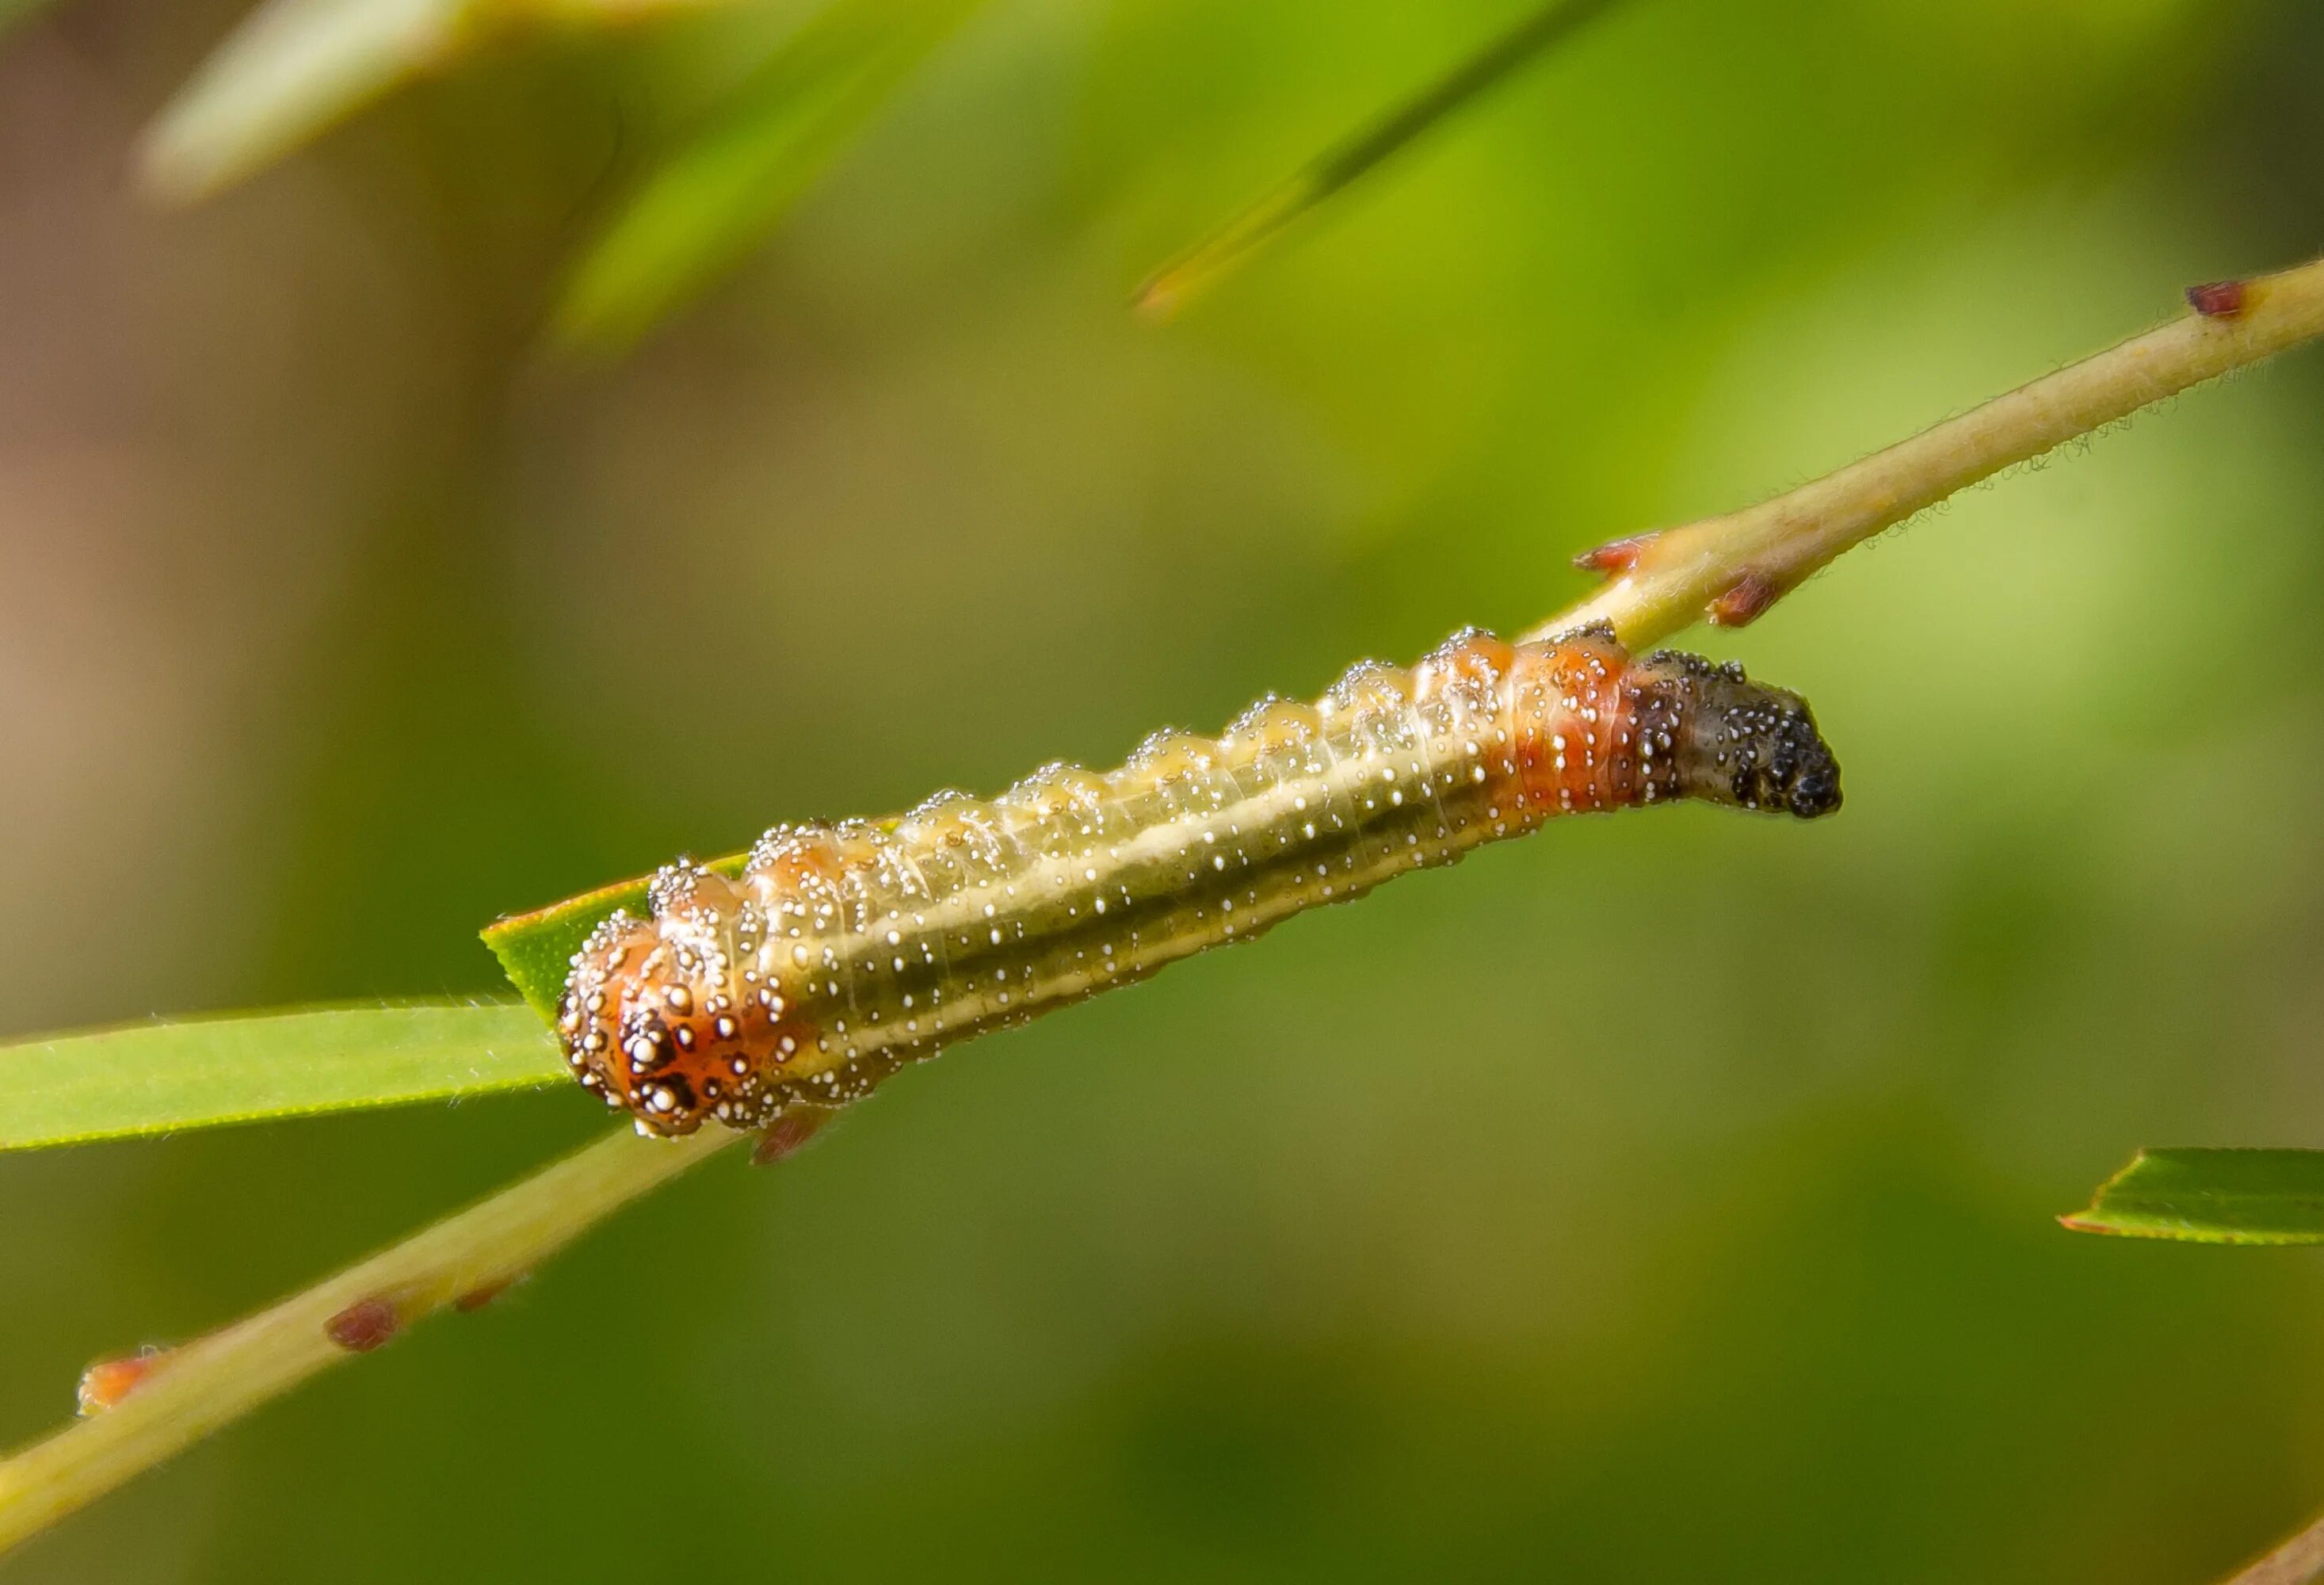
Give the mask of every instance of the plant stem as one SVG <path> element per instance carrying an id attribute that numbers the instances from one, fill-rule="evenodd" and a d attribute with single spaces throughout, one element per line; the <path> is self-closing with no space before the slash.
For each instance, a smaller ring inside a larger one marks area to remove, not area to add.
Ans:
<path id="1" fill-rule="evenodd" d="M 234 1325 L 152 1359 L 150 1375 L 120 1402 L 0 1462 L 0 1553 L 327 1367 L 368 1349 L 447 1304 L 486 1298 L 618 1208 L 741 1136 L 718 1129 L 676 1141 L 643 1139 L 626 1130 L 596 1142 L 392 1248 Z"/>
<path id="2" fill-rule="evenodd" d="M 2195 311 L 2030 383 L 1801 487 L 1743 511 L 1605 548 L 1595 562 L 1616 575 L 1601 591 L 1526 635 L 1539 637 L 1592 622 L 1609 622 L 1628 646 L 1640 648 L 1706 617 L 1740 626 L 1843 551 L 1974 484 L 2196 385 L 2324 334 L 2324 259 L 2270 276 L 2193 289 L 2213 312 Z"/>
<path id="3" fill-rule="evenodd" d="M 2324 1576 L 2324 1519 L 2320 1519 L 2226 1581 L 2223 1585 L 2310 1585 Z"/>
<path id="4" fill-rule="evenodd" d="M 1526 635 L 1532 638 L 1606 621 L 1634 648 L 1672 633 L 1706 613 L 1731 623 L 1748 620 L 1843 550 L 1977 481 L 2211 378 L 2324 334 L 2324 260 L 2270 277 L 2197 290 L 2207 308 L 2038 381 L 1758 507 L 1595 551 L 1583 561 L 1615 575 L 1602 590 Z M 720 1129 L 673 1143 L 620 1136 L 600 1142 L 305 1293 L 168 1356 L 115 1406 L 0 1462 L 0 1551 L 325 1368 L 449 1304 L 512 1281 L 613 1211 L 739 1137 Z M 2236 1585 L 2282 1585 L 2295 1575 L 2253 1573 Z M 2324 1554 L 2324 1534 L 2311 1533 L 2277 1556 L 2307 1545 Z M 775 1138 L 773 1154 L 798 1141 Z"/>

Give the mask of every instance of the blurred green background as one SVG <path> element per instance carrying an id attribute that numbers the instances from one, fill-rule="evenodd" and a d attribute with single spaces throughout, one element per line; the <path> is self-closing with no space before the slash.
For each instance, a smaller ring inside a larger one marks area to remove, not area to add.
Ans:
<path id="1" fill-rule="evenodd" d="M 798 10 L 781 2 L 622 38 L 560 40 L 419 88 L 205 207 L 158 214 L 129 190 L 135 132 L 235 19 L 232 4 L 65 0 L 0 44 L 0 1020 L 21 1032 L 179 1010 L 493 988 L 479 924 L 688 852 L 731 852 L 775 818 L 884 811 L 947 783 L 990 790 L 1056 754 L 1104 762 L 1165 722 L 1213 728 L 1260 690 L 1314 691 L 1360 653 L 1408 658 L 1463 622 L 1516 628 L 1576 595 L 1575 549 L 1779 489 L 2171 312 L 2184 282 L 2297 261 L 2324 239 L 2324 11 L 2297 0 L 1969 0 L 1945 6 L 1634 0 L 1162 329 L 1124 311 L 1144 271 L 1517 14 L 1517 0 L 992 0 L 905 88 L 762 253 L 618 364 L 544 357 L 543 318 L 613 195 Z M 1754 630 L 1696 640 L 1812 696 L 1848 768 L 1845 816 L 1812 829 L 1685 808 L 1552 829 L 947 1059 L 894 1085 L 779 1174 L 722 1160 L 624 1216 L 485 1313 L 441 1322 L 266 1411 L 36 1543 L 6 1566 L 28 1580 L 1509 1578 L 2185 1582 L 2221 1573 L 2324 1504 L 2324 1273 L 2313 1256 L 2076 1239 L 2052 1224 L 2140 1144 L 2323 1144 L 2324 359 L 2312 353 L 2177 402 L 1851 556 Z M 90 1358 L 199 1332 L 602 1129 L 585 1096 L 558 1092 L 0 1160 L 0 1443 L 51 1429 Z"/>

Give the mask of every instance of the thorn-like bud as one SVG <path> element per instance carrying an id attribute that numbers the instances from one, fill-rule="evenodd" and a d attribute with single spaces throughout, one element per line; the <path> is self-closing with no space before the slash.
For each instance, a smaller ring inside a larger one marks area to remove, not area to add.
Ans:
<path id="1" fill-rule="evenodd" d="M 401 1331 L 401 1319 L 395 1303 L 384 1296 L 374 1295 L 361 1299 L 333 1315 L 325 1324 L 325 1332 L 335 1344 L 351 1352 L 363 1353 L 372 1351 L 393 1339 Z"/>
<path id="2" fill-rule="evenodd" d="M 1747 625 L 1770 608 L 1783 592 L 1766 574 L 1748 570 L 1708 605 L 1708 616 L 1712 625 L 1738 628 Z"/>
<path id="3" fill-rule="evenodd" d="M 2245 281 L 2230 280 L 2199 284 L 2187 288 L 2185 295 L 2188 301 L 2197 313 L 2208 318 L 2230 320 L 2240 318 L 2250 305 L 2251 294 Z"/>
<path id="4" fill-rule="evenodd" d="M 1609 541 L 1574 557 L 1574 565 L 1582 570 L 1600 573 L 1610 578 L 1624 575 L 1634 568 L 1643 553 L 1659 536 L 1655 533 L 1648 533 Z"/>
<path id="5" fill-rule="evenodd" d="M 134 1355 L 99 1361 L 87 1368 L 78 1385 L 78 1414 L 86 1418 L 116 1406 L 173 1358 L 174 1350 L 149 1345 Z"/>

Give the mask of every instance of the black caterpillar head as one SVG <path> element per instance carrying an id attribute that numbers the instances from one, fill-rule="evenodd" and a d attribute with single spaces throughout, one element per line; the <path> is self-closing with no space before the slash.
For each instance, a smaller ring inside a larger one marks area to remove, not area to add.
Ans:
<path id="1" fill-rule="evenodd" d="M 1733 801 L 1746 807 L 1784 811 L 1801 818 L 1816 818 L 1837 811 L 1842 803 L 1838 760 L 1818 731 L 1807 705 L 1796 696 L 1769 689 L 1762 699 L 1731 706 L 1726 723 L 1729 741 L 1738 746 L 1728 788 Z"/>
<path id="2" fill-rule="evenodd" d="M 1741 807 L 1813 819 L 1835 812 L 1842 803 L 1839 764 L 1803 697 L 1792 692 L 1752 683 L 1738 664 L 1715 664 L 1690 655 L 1662 651 L 1642 664 L 1669 675 L 1673 686 L 1685 692 L 1685 731 L 1679 773 L 1681 795 Z"/>

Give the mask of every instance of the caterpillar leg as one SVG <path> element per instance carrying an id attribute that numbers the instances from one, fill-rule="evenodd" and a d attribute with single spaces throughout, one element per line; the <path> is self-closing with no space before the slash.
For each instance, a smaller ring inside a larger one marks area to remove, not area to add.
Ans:
<path id="1" fill-rule="evenodd" d="M 805 1146 L 836 1112 L 837 1109 L 800 1103 L 786 1109 L 764 1129 L 752 1149 L 751 1160 L 752 1166 L 770 1166 L 783 1160 Z"/>

